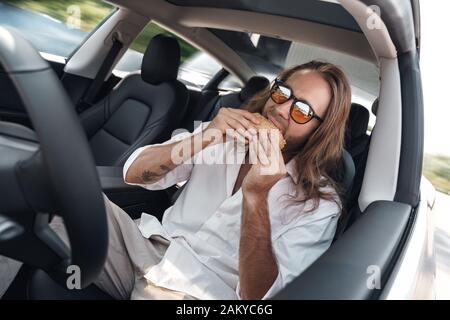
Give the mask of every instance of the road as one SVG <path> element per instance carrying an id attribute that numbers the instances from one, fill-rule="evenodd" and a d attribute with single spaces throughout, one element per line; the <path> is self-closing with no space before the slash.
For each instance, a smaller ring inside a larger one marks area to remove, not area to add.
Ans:
<path id="1" fill-rule="evenodd" d="M 21 9 L 4 3 L 0 3 L 0 24 L 20 30 L 22 35 L 33 44 L 38 51 L 64 57 L 68 57 L 80 44 L 88 34 L 85 32 L 67 27 L 64 23 L 45 15 Z M 116 70 L 120 76 L 124 76 L 129 72 L 140 70 L 143 54 L 129 48 L 116 66 Z"/>
<path id="2" fill-rule="evenodd" d="M 79 30 L 69 28 L 63 22 L 51 18 L 45 15 L 31 12 L 2 3 L 0 3 L 0 24 L 18 29 L 35 47 L 39 51 L 47 52 L 65 57 L 69 56 L 74 49 L 83 41 L 87 34 Z"/>
<path id="3" fill-rule="evenodd" d="M 436 192 L 436 200 L 434 209 L 435 215 L 435 237 L 436 259 L 437 268 L 436 273 L 436 291 L 437 299 L 442 300 L 440 299 L 450 300 L 450 195 L 446 195 L 442 193 Z"/>

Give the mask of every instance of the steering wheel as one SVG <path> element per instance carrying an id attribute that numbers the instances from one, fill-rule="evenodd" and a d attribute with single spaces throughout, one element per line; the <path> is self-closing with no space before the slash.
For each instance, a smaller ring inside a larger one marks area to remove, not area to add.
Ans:
<path id="1" fill-rule="evenodd" d="M 73 105 L 61 83 L 47 62 L 43 60 L 37 51 L 16 30 L 0 26 L 0 63 L 4 68 L 0 72 L 6 73 L 13 82 L 33 125 L 35 132 L 23 126 L 0 121 L 0 254 L 15 259 L 44 270 L 51 278 L 64 287 L 71 276 L 78 270 L 80 288 L 85 288 L 95 280 L 103 268 L 107 254 L 108 240 L 106 215 L 102 191 L 93 158 L 86 138 Z M 61 215 L 64 221 L 70 244 L 70 250 L 48 225 L 50 212 Z"/>

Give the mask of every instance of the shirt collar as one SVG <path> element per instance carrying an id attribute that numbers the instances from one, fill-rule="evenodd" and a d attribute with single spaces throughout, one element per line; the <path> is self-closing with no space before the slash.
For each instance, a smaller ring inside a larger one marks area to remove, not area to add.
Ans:
<path id="1" fill-rule="evenodd" d="M 294 157 L 285 165 L 287 173 L 291 177 L 295 184 L 298 184 L 298 174 L 296 166 L 295 157 Z"/>

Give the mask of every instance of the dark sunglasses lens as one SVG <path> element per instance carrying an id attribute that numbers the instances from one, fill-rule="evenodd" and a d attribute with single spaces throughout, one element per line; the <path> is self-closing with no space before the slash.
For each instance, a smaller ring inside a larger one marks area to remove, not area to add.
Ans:
<path id="1" fill-rule="evenodd" d="M 271 93 L 271 97 L 274 102 L 278 104 L 286 102 L 290 97 L 291 96 L 291 92 L 290 89 L 284 86 L 280 85 L 275 85 L 272 90 Z"/>
<path id="2" fill-rule="evenodd" d="M 291 113 L 291 118 L 298 123 L 305 123 L 311 120 L 311 119 L 313 115 L 310 106 L 305 103 L 298 101 L 293 105 L 293 107 Z"/>

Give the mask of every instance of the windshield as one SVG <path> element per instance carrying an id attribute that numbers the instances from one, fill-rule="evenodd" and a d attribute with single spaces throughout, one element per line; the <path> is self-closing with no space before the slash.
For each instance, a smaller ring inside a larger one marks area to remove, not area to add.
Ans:
<path id="1" fill-rule="evenodd" d="M 38 51 L 66 58 L 94 31 L 115 8 L 114 6 L 99 0 L 95 1 L 91 0 L 51 1 L 15 0 L 7 0 L 0 3 L 0 23 L 16 29 L 20 31 L 24 37 L 32 43 Z"/>

